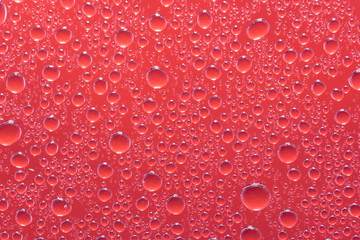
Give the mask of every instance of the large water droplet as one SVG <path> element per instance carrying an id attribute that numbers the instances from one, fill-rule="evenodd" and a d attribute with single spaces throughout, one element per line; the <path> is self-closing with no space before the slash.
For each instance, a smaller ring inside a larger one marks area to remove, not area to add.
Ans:
<path id="1" fill-rule="evenodd" d="M 172 214 L 177 215 L 181 214 L 185 209 L 186 205 L 184 199 L 180 196 L 176 194 L 172 195 L 174 196 L 169 197 L 166 203 L 166 208 L 168 212 Z"/>
<path id="2" fill-rule="evenodd" d="M 0 25 L 2 25 L 5 21 L 7 17 L 7 9 L 5 4 L 1 2 L 0 3 Z"/>
<path id="3" fill-rule="evenodd" d="M 168 74 L 162 69 L 160 67 L 156 66 L 154 66 L 147 71 L 146 76 L 146 80 L 148 84 L 148 85 L 155 89 L 159 89 L 165 87 L 167 84 L 169 80 Z"/>
<path id="4" fill-rule="evenodd" d="M 21 226 L 26 226 L 30 224 L 31 224 L 32 220 L 32 216 L 28 211 L 24 209 L 21 209 L 17 211 L 15 217 L 16 222 Z"/>
<path id="5" fill-rule="evenodd" d="M 116 132 L 111 135 L 109 142 L 109 146 L 112 151 L 118 154 L 120 154 L 124 153 L 129 150 L 129 149 L 131 145 L 131 141 L 130 139 L 125 133 L 121 132 Z"/>
<path id="6" fill-rule="evenodd" d="M 287 228 L 291 228 L 295 226 L 298 220 L 298 216 L 297 215 L 294 211 L 290 210 L 285 210 L 281 212 L 279 216 L 279 220 L 282 225 Z"/>
<path id="7" fill-rule="evenodd" d="M 291 143 L 284 143 L 286 144 L 281 145 L 278 150 L 278 156 L 280 160 L 281 161 L 288 164 L 293 162 L 297 159 L 298 155 L 298 151 L 295 145 Z"/>
<path id="8" fill-rule="evenodd" d="M 51 208 L 53 212 L 55 215 L 60 217 L 65 216 L 71 213 L 72 207 L 68 201 L 64 199 L 60 198 L 57 198 L 53 200 L 51 204 Z"/>
<path id="9" fill-rule="evenodd" d="M 11 92 L 16 94 L 21 92 L 25 89 L 25 85 L 26 85 L 24 77 L 20 74 L 20 73 L 16 72 L 11 74 L 7 77 L 6 84 L 6 88 Z"/>
<path id="10" fill-rule="evenodd" d="M 270 202 L 271 198 L 270 192 L 269 191 L 265 185 L 258 183 L 254 183 L 243 188 L 242 192 L 241 193 L 241 200 L 244 205 L 250 210 L 255 211 L 259 211 L 267 207 Z"/>
<path id="11" fill-rule="evenodd" d="M 160 189 L 162 185 L 162 180 L 160 176 L 155 172 L 152 171 L 144 175 L 142 182 L 142 183 L 144 187 L 147 191 L 152 192 L 156 191 Z"/>
<path id="12" fill-rule="evenodd" d="M 262 38 L 268 34 L 270 27 L 269 23 L 264 19 L 263 18 L 259 18 L 250 23 L 248 27 L 247 28 L 247 34 L 250 39 L 254 40 L 258 40 Z"/>
<path id="13" fill-rule="evenodd" d="M 360 91 L 360 69 L 355 70 L 353 73 L 352 73 L 348 79 L 348 81 L 351 87 L 355 89 L 356 90 Z"/>
<path id="14" fill-rule="evenodd" d="M 133 33 L 129 30 L 125 28 L 122 28 L 118 30 L 115 35 L 115 41 L 117 45 L 123 48 L 125 48 L 131 45 L 133 41 L 134 35 L 133 37 Z"/>
<path id="15" fill-rule="evenodd" d="M 0 124 L 0 144 L 4 146 L 9 146 L 13 144 L 19 140 L 21 136 L 21 129 L 18 124 L 17 124 L 13 121 L 9 120 L 11 121 L 4 122 Z"/>

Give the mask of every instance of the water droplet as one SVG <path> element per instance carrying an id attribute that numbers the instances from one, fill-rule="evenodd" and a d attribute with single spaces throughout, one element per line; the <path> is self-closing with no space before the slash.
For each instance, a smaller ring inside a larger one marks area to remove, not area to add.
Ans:
<path id="1" fill-rule="evenodd" d="M 254 40 L 258 40 L 262 38 L 267 35 L 270 29 L 270 25 L 269 24 L 265 19 L 261 18 L 259 18 L 250 23 L 248 27 L 247 28 L 247 35 L 250 39 Z"/>
<path id="2" fill-rule="evenodd" d="M 297 224 L 298 218 L 297 214 L 294 211 L 290 210 L 285 210 L 281 212 L 279 216 L 279 220 L 282 225 L 287 228 L 292 228 Z"/>
<path id="3" fill-rule="evenodd" d="M 255 211 L 259 211 L 267 207 L 271 200 L 271 196 L 269 191 L 265 185 L 258 183 L 254 183 L 243 188 L 242 192 L 241 193 L 241 200 L 244 205 L 250 210 Z"/>
<path id="4" fill-rule="evenodd" d="M 131 141 L 130 139 L 125 133 L 121 132 L 116 132 L 111 135 L 109 142 L 109 146 L 111 150 L 117 154 L 121 154 L 127 152 L 129 149 L 131 145 Z"/>
<path id="5" fill-rule="evenodd" d="M 149 25 L 152 30 L 156 32 L 160 32 L 164 30 L 166 27 L 167 23 L 166 19 L 157 13 L 157 14 L 154 15 L 150 17 L 149 21 Z"/>
<path id="6" fill-rule="evenodd" d="M 167 84 L 169 80 L 168 74 L 162 69 L 160 67 L 156 66 L 154 66 L 147 71 L 146 76 L 146 80 L 149 86 L 155 89 L 159 89 L 165 87 Z"/>
<path id="7" fill-rule="evenodd" d="M 350 86 L 356 90 L 360 91 L 360 69 L 358 69 L 352 73 L 349 78 L 348 81 L 350 85 Z"/>
<path id="8" fill-rule="evenodd" d="M 51 82 L 57 80 L 60 76 L 60 72 L 58 68 L 54 66 L 50 65 L 43 67 L 42 74 L 43 78 Z"/>
<path id="9" fill-rule="evenodd" d="M 13 144 L 19 140 L 21 136 L 22 131 L 18 124 L 17 124 L 13 121 L 9 120 L 11 121 L 4 122 L 0 124 L 0 144 L 4 146 L 9 146 Z"/>
<path id="10" fill-rule="evenodd" d="M 10 161 L 13 166 L 17 168 L 24 168 L 28 166 L 29 164 L 29 159 L 26 154 L 25 154 L 21 152 L 17 152 L 12 155 Z"/>
<path id="11" fill-rule="evenodd" d="M 200 12 L 197 17 L 197 22 L 200 28 L 205 29 L 209 28 L 211 25 L 213 20 L 211 15 L 208 11 L 204 10 Z"/>
<path id="12" fill-rule="evenodd" d="M 339 45 L 338 41 L 332 38 L 328 38 L 330 39 L 325 40 L 323 47 L 326 53 L 330 55 L 331 55 L 335 54 L 338 50 L 339 49 Z"/>
<path id="13" fill-rule="evenodd" d="M 240 56 L 242 57 L 239 57 L 236 63 L 236 67 L 239 72 L 244 73 L 248 72 L 251 69 L 252 65 L 252 61 L 249 57 L 245 56 Z"/>
<path id="14" fill-rule="evenodd" d="M 174 195 L 168 198 L 166 204 L 166 208 L 168 212 L 172 214 L 177 215 L 181 214 L 185 209 L 186 205 L 184 199 L 180 196 L 176 194 L 174 194 Z"/>
<path id="15" fill-rule="evenodd" d="M 297 159 L 298 155 L 298 151 L 295 145 L 291 143 L 286 143 L 282 145 L 281 145 L 278 150 L 278 156 L 281 162 L 282 161 L 284 163 L 289 164 L 293 162 Z"/>
<path id="16" fill-rule="evenodd" d="M 34 26 L 30 31 L 30 36 L 33 40 L 37 42 L 37 41 L 41 41 L 42 40 L 46 37 L 46 32 L 43 27 L 42 27 L 38 25 L 36 26 Z"/>
<path id="17" fill-rule="evenodd" d="M 24 77 L 23 77 L 20 73 L 16 72 L 11 74 L 7 77 L 6 84 L 6 89 L 15 94 L 22 92 L 25 88 L 25 84 L 26 85 Z"/>
<path id="18" fill-rule="evenodd" d="M 347 110 L 343 109 L 340 109 L 340 110 L 336 112 L 335 116 L 335 120 L 338 124 L 345 125 L 349 123 L 350 119 L 350 114 Z"/>
<path id="19" fill-rule="evenodd" d="M 249 226 L 245 228 L 240 232 L 240 240 L 260 240 L 262 239 L 262 235 L 259 229 L 255 227 L 251 226 Z"/>
<path id="20" fill-rule="evenodd" d="M 57 198 L 53 200 L 52 199 L 51 208 L 53 212 L 56 216 L 61 217 L 68 215 L 72 211 L 72 207 L 68 201 L 64 199 L 60 198 Z"/>
<path id="21" fill-rule="evenodd" d="M 55 32 L 55 38 L 57 42 L 61 44 L 65 44 L 69 42 L 71 40 L 72 36 L 72 32 L 69 28 L 65 27 L 63 27 L 59 29 Z"/>
<path id="22" fill-rule="evenodd" d="M 115 35 L 115 41 L 117 45 L 123 48 L 125 48 L 131 45 L 133 41 L 134 35 L 133 37 L 133 33 L 129 30 L 125 28 L 122 28 L 118 30 Z"/>
<path id="23" fill-rule="evenodd" d="M 1 2 L 0 3 L 0 25 L 2 25 L 5 21 L 7 17 L 7 9 L 5 4 Z"/>
<path id="24" fill-rule="evenodd" d="M 17 211 L 15 217 L 16 223 L 20 225 L 21 226 L 28 226 L 32 221 L 32 216 L 28 211 L 24 209 L 21 209 Z"/>
<path id="25" fill-rule="evenodd" d="M 152 171 L 144 175 L 142 182 L 142 183 L 144 187 L 147 191 L 152 192 L 156 191 L 160 189 L 162 185 L 162 180 L 160 176 L 155 172 Z"/>

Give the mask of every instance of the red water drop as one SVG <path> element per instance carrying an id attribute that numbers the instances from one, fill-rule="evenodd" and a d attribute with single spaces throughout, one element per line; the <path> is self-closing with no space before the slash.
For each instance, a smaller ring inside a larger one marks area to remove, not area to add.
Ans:
<path id="1" fill-rule="evenodd" d="M 21 209 L 17 211 L 15 215 L 15 219 L 16 223 L 20 225 L 21 226 L 28 226 L 32 221 L 32 216 L 28 211 L 24 209 Z"/>
<path id="2" fill-rule="evenodd" d="M 37 42 L 38 41 L 39 41 L 43 40 L 46 36 L 46 32 L 44 28 L 38 25 L 31 28 L 30 32 L 30 36 L 33 40 Z"/>
<path id="3" fill-rule="evenodd" d="M 129 150 L 129 149 L 131 145 L 131 141 L 130 139 L 125 133 L 121 132 L 116 132 L 111 135 L 109 142 L 109 146 L 111 150 L 117 154 L 121 154 L 124 153 Z"/>
<path id="4" fill-rule="evenodd" d="M 118 30 L 115 35 L 115 41 L 117 45 L 123 48 L 125 48 L 131 45 L 133 41 L 134 35 L 133 37 L 133 33 L 129 30 L 125 28 L 122 28 Z"/>
<path id="5" fill-rule="evenodd" d="M 43 78 L 51 82 L 57 80 L 60 76 L 60 72 L 57 67 L 50 65 L 43 67 L 42 74 Z"/>
<path id="6" fill-rule="evenodd" d="M 54 35 L 57 42 L 61 44 L 65 44 L 69 42 L 71 40 L 72 36 L 72 32 L 69 28 L 65 27 L 59 28 L 61 29 L 56 30 L 55 35 Z"/>
<path id="7" fill-rule="evenodd" d="M 241 193 L 241 200 L 244 205 L 250 210 L 255 211 L 259 211 L 267 207 L 271 200 L 271 196 L 269 191 L 265 185 L 258 183 L 254 183 L 243 188 L 242 192 Z"/>
<path id="8" fill-rule="evenodd" d="M 147 71 L 146 76 L 146 80 L 149 86 L 155 89 L 159 89 L 164 87 L 168 84 L 169 78 L 167 73 L 161 68 L 157 66 L 154 66 Z"/>
<path id="9" fill-rule="evenodd" d="M 249 226 L 245 228 L 240 232 L 240 240 L 260 240 L 262 239 L 262 235 L 259 229 L 255 227 L 251 226 Z"/>
<path id="10" fill-rule="evenodd" d="M 339 45 L 338 41 L 332 38 L 328 38 L 330 39 L 325 40 L 323 47 L 326 53 L 330 55 L 331 55 L 335 54 L 338 50 L 339 49 Z"/>
<path id="11" fill-rule="evenodd" d="M 345 125 L 349 123 L 351 118 L 350 115 L 350 114 L 347 110 L 343 109 L 339 109 L 341 110 L 337 111 L 334 118 L 335 118 L 335 120 L 338 124 Z"/>
<path id="12" fill-rule="evenodd" d="M 252 65 L 252 61 L 249 57 L 245 56 L 240 56 L 242 57 L 239 57 L 236 63 L 236 67 L 239 72 L 244 73 L 248 72 L 251 69 Z"/>
<path id="13" fill-rule="evenodd" d="M 279 216 L 279 220 L 282 225 L 287 228 L 292 228 L 297 224 L 298 218 L 297 214 L 294 211 L 290 210 L 285 210 L 281 212 Z"/>
<path id="14" fill-rule="evenodd" d="M 269 24 L 265 19 L 261 18 L 259 18 L 250 23 L 247 28 L 247 32 L 246 32 L 248 37 L 253 40 L 258 40 L 262 38 L 267 35 L 270 29 L 270 25 Z"/>
<path id="15" fill-rule="evenodd" d="M 281 145 L 278 150 L 278 156 L 280 160 L 281 161 L 287 164 L 294 162 L 297 159 L 298 155 L 298 151 L 295 145 L 291 143 L 286 143 L 282 145 Z"/>
<path id="16" fill-rule="evenodd" d="M 6 89 L 15 94 L 22 92 L 25 88 L 26 82 L 25 84 L 25 79 L 20 73 L 16 72 L 9 75 L 6 80 Z"/>
<path id="17" fill-rule="evenodd" d="M 198 24 L 200 28 L 205 29 L 209 28 L 211 25 L 213 20 L 211 15 L 208 11 L 204 10 L 200 12 L 197 17 L 197 24 Z"/>
<path id="18" fill-rule="evenodd" d="M 0 25 L 2 25 L 5 21 L 7 17 L 7 9 L 5 4 L 1 2 L 0 3 Z"/>
<path id="19" fill-rule="evenodd" d="M 144 175 L 142 182 L 144 189 L 150 192 L 152 192 L 156 191 L 160 189 L 162 185 L 162 180 L 160 176 L 156 173 L 152 171 Z"/>
<path id="20" fill-rule="evenodd" d="M 68 215 L 72 211 L 72 207 L 68 201 L 64 199 L 60 198 L 59 198 L 52 200 L 51 207 L 51 209 L 56 216 L 61 217 Z"/>
<path id="21" fill-rule="evenodd" d="M 360 91 L 360 69 L 358 69 L 354 71 L 350 76 L 348 80 L 349 83 L 351 87 L 355 89 L 356 90 Z"/>
<path id="22" fill-rule="evenodd" d="M 103 179 L 107 179 L 111 177 L 112 177 L 114 171 L 111 165 L 105 162 L 104 162 L 100 164 L 99 164 L 97 169 L 97 173 L 99 177 Z"/>
<path id="23" fill-rule="evenodd" d="M 10 161 L 13 166 L 17 168 L 24 168 L 28 166 L 29 164 L 29 159 L 26 154 L 25 154 L 21 152 L 17 152 L 12 155 Z"/>
<path id="24" fill-rule="evenodd" d="M 149 25 L 152 30 L 156 32 L 160 32 L 164 30 L 166 27 L 167 23 L 166 19 L 159 14 L 158 13 L 150 17 L 149 21 Z"/>
<path id="25" fill-rule="evenodd" d="M 46 129 L 51 132 L 53 132 L 58 129 L 59 125 L 60 127 L 60 123 L 59 119 L 52 115 L 48 116 L 43 120 L 43 124 L 45 128 Z"/>
<path id="26" fill-rule="evenodd" d="M 22 132 L 21 129 L 18 124 L 17 124 L 13 121 L 9 120 L 11 121 L 4 122 L 0 124 L 0 144 L 4 146 L 9 146 L 13 144 L 19 140 L 21 136 Z"/>
<path id="27" fill-rule="evenodd" d="M 186 205 L 184 199 L 180 196 L 176 194 L 174 194 L 174 195 L 168 198 L 166 204 L 166 208 L 168 212 L 172 214 L 177 215 L 181 214 L 185 209 Z"/>

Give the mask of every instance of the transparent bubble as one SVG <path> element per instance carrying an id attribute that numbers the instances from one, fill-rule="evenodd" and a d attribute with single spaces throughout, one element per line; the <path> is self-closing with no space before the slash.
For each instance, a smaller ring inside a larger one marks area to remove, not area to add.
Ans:
<path id="1" fill-rule="evenodd" d="M 236 67 L 238 71 L 242 73 L 246 73 L 251 69 L 252 65 L 252 61 L 249 57 L 245 56 L 240 56 L 242 57 L 239 57 L 236 63 Z"/>
<path id="2" fill-rule="evenodd" d="M 35 41 L 39 41 L 43 40 L 46 36 L 46 32 L 44 28 L 38 25 L 31 28 L 30 33 L 30 37 Z"/>
<path id="3" fill-rule="evenodd" d="M 113 195 L 112 191 L 106 188 L 102 188 L 97 191 L 97 195 L 98 199 L 102 202 L 106 202 L 110 200 L 111 199 Z"/>
<path id="4" fill-rule="evenodd" d="M 57 42 L 61 44 L 65 44 L 69 42 L 71 40 L 72 36 L 72 32 L 69 28 L 65 27 L 59 28 L 61 29 L 56 30 L 55 35 L 54 35 Z"/>
<path id="5" fill-rule="evenodd" d="M 5 21 L 7 18 L 7 9 L 5 4 L 1 2 L 0 3 L 0 25 L 2 25 Z"/>
<path id="6" fill-rule="evenodd" d="M 16 72 L 9 75 L 6 80 L 6 86 L 7 90 L 15 94 L 22 92 L 25 88 L 26 85 L 25 80 L 25 79 L 20 73 Z"/>
<path id="7" fill-rule="evenodd" d="M 136 204 L 135 204 L 137 209 L 141 211 L 145 211 L 149 206 L 149 200 L 145 197 L 144 196 L 136 200 Z"/>
<path id="8" fill-rule="evenodd" d="M 297 214 L 294 211 L 290 210 L 285 210 L 281 212 L 279 216 L 279 220 L 282 225 L 287 228 L 292 228 L 297 224 L 298 218 Z"/>
<path id="9" fill-rule="evenodd" d="M 210 65 L 212 66 L 207 67 L 205 71 L 205 76 L 209 79 L 214 81 L 219 79 L 221 75 L 221 70 L 217 67 L 214 65 Z"/>
<path id="10" fill-rule="evenodd" d="M 17 211 L 15 215 L 15 219 L 16 223 L 20 225 L 21 226 L 27 226 L 31 224 L 33 219 L 31 214 L 26 210 L 25 209 L 21 209 Z"/>
<path id="11" fill-rule="evenodd" d="M 85 51 L 81 53 L 80 53 L 77 58 L 77 62 L 78 66 L 80 66 L 82 68 L 87 68 L 91 66 L 92 62 L 92 56 L 88 53 Z"/>
<path id="12" fill-rule="evenodd" d="M 240 235 L 240 240 L 260 240 L 262 239 L 262 235 L 259 229 L 255 227 L 251 226 L 249 226 L 241 230 Z"/>
<path id="13" fill-rule="evenodd" d="M 268 34 L 268 33 L 270 29 L 270 25 L 265 19 L 261 18 L 260 18 L 253 21 L 248 25 L 247 30 L 246 32 L 248 37 L 253 40 L 259 40 Z"/>
<path id="14" fill-rule="evenodd" d="M 185 209 L 186 205 L 184 199 L 180 196 L 176 194 L 174 194 L 174 195 L 168 198 L 166 204 L 166 208 L 168 212 L 174 215 L 178 215 L 182 213 Z"/>
<path id="15" fill-rule="evenodd" d="M 311 89 L 312 91 L 315 96 L 319 96 L 323 94 L 326 90 L 326 84 L 320 80 L 315 80 L 311 87 Z"/>
<path id="16" fill-rule="evenodd" d="M 52 115 L 45 117 L 43 121 L 43 124 L 45 128 L 46 129 L 51 132 L 53 132 L 57 130 L 60 125 L 60 123 L 59 119 Z"/>
<path id="17" fill-rule="evenodd" d="M 15 153 L 11 156 L 10 161 L 13 166 L 17 168 L 24 168 L 28 166 L 29 164 L 29 159 L 27 155 L 21 152 L 16 152 L 18 153 Z"/>
<path id="18" fill-rule="evenodd" d="M 343 109 L 341 109 L 337 111 L 334 118 L 335 118 L 335 120 L 338 124 L 345 125 L 349 123 L 351 118 L 350 115 L 350 114 L 347 110 Z"/>
<path id="19" fill-rule="evenodd" d="M 209 28 L 211 25 L 213 21 L 211 14 L 208 11 L 204 10 L 200 12 L 197 17 L 197 23 L 200 28 L 205 29 Z"/>
<path id="20" fill-rule="evenodd" d="M 118 30 L 115 35 L 115 40 L 116 44 L 122 48 L 125 48 L 131 45 L 133 41 L 134 37 L 132 32 L 129 30 L 125 28 L 122 28 Z"/>
<path id="21" fill-rule="evenodd" d="M 164 87 L 168 84 L 169 78 L 167 73 L 161 68 L 157 66 L 154 66 L 147 71 L 146 76 L 146 80 L 149 86 L 155 89 L 159 89 Z"/>
<path id="22" fill-rule="evenodd" d="M 109 142 L 109 146 L 111 150 L 117 154 L 121 154 L 127 152 L 130 148 L 131 144 L 131 140 L 130 139 L 125 133 L 121 132 L 116 132 L 111 135 Z"/>
<path id="23" fill-rule="evenodd" d="M 284 163 L 288 164 L 293 162 L 297 159 L 298 155 L 298 150 L 296 146 L 294 144 L 290 143 L 286 143 L 282 145 L 281 145 L 278 150 L 278 153 L 277 153 L 280 160 L 281 161 Z"/>
<path id="24" fill-rule="evenodd" d="M 100 164 L 99 164 L 97 169 L 97 173 L 99 177 L 103 179 L 107 179 L 111 177 L 112 177 L 112 176 L 114 172 L 113 168 L 109 163 L 105 162 L 104 162 Z"/>
<path id="25" fill-rule="evenodd" d="M 150 192 L 152 192 L 156 191 L 160 189 L 162 185 L 162 181 L 161 177 L 157 173 L 152 171 L 144 175 L 142 182 L 144 189 Z"/>
<path id="26" fill-rule="evenodd" d="M 244 205 L 250 210 L 255 211 L 259 211 L 267 207 L 271 200 L 271 195 L 269 191 L 265 185 L 258 183 L 254 183 L 243 188 L 242 192 L 241 193 L 241 200 Z"/>
<path id="27" fill-rule="evenodd" d="M 350 76 L 348 80 L 349 83 L 352 88 L 356 90 L 360 91 L 360 69 L 358 69 L 354 71 Z"/>
<path id="28" fill-rule="evenodd" d="M 22 132 L 20 126 L 13 121 L 9 120 L 11 121 L 4 122 L 0 124 L 0 144 L 4 146 L 9 146 L 13 144 L 19 140 L 21 136 Z"/>
<path id="29" fill-rule="evenodd" d="M 72 207 L 70 203 L 66 200 L 62 198 L 57 198 L 53 200 L 52 199 L 51 205 L 51 209 L 54 214 L 59 217 L 61 217 L 69 215 L 72 210 Z"/>
<path id="30" fill-rule="evenodd" d="M 160 32 L 164 30 L 166 27 L 167 23 L 166 19 L 159 14 L 154 14 L 156 15 L 151 16 L 149 20 L 149 25 L 152 30 L 156 32 Z"/>
<path id="31" fill-rule="evenodd" d="M 323 47 L 325 52 L 330 55 L 331 55 L 335 54 L 338 50 L 339 49 L 339 45 L 338 41 L 332 38 L 328 38 L 330 39 L 325 40 Z"/>
<path id="32" fill-rule="evenodd" d="M 58 68 L 52 65 L 48 65 L 43 68 L 42 73 L 43 78 L 51 82 L 57 80 L 60 76 L 60 72 Z"/>

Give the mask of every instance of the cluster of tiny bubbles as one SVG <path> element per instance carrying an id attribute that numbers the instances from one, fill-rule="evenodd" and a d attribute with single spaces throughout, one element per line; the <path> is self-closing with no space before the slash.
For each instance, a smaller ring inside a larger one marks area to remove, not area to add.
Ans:
<path id="1" fill-rule="evenodd" d="M 360 64 L 360 5 L 354 0 L 231 0 L 196 1 L 174 0 L 0 0 L 0 175 L 0 239 L 119 240 L 187 240 L 191 239 L 236 240 L 297 239 L 360 240 L 359 162 Z"/>

